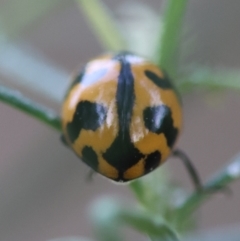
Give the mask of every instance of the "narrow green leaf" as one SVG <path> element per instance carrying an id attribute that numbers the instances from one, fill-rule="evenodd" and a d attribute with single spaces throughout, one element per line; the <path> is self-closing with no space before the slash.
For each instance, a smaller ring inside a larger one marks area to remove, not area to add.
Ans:
<path id="1" fill-rule="evenodd" d="M 77 4 L 78 4 L 80 9 L 83 11 L 91 25 L 96 35 L 103 46 L 106 50 L 117 51 L 126 49 L 126 47 L 123 38 L 120 33 L 118 29 L 117 23 L 115 21 L 110 12 L 104 4 L 99 0 L 76 0 Z"/>
<path id="2" fill-rule="evenodd" d="M 177 241 L 178 239 L 177 234 L 160 218 L 152 216 L 154 215 L 144 213 L 137 210 L 121 210 L 123 211 L 119 214 L 119 218 L 122 223 L 131 226 L 140 232 L 146 233 L 153 240 L 166 240 Z"/>
<path id="3" fill-rule="evenodd" d="M 189 74 L 184 76 L 185 77 L 181 77 L 177 83 L 177 87 L 179 88 L 181 92 L 186 92 L 191 90 L 195 88 L 216 88 L 227 89 L 240 90 L 240 71 L 235 69 L 229 69 L 225 68 L 221 69 L 212 69 L 208 67 L 194 67 L 189 70 L 188 71 Z"/>
<path id="4" fill-rule="evenodd" d="M 185 12 L 187 6 L 188 0 L 168 0 L 164 3 L 167 5 L 165 11 L 163 22 L 163 27 L 162 25 L 159 27 L 163 28 L 161 32 L 161 36 L 159 38 L 159 44 L 158 48 L 156 52 L 157 54 L 156 59 L 157 63 L 171 75 L 175 75 L 176 71 L 177 71 L 175 54 L 178 46 L 179 46 L 180 36 L 182 28 L 183 19 Z"/>
<path id="5" fill-rule="evenodd" d="M 0 86 L 0 101 L 1 101 L 24 112 L 30 115 L 47 124 L 57 130 L 61 130 L 61 122 L 59 116 L 52 110 L 33 101 L 29 99 L 24 96 L 19 92 L 3 86 Z"/>

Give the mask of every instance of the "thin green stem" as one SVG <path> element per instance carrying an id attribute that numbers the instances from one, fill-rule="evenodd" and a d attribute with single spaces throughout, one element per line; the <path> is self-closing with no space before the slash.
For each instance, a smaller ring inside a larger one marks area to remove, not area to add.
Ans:
<path id="1" fill-rule="evenodd" d="M 197 67 L 192 67 L 190 70 L 186 71 L 188 74 L 182 78 L 181 77 L 177 83 L 177 87 L 182 91 L 180 92 L 186 92 L 191 90 L 195 88 L 199 89 L 200 88 L 216 88 L 227 89 L 240 90 L 240 71 L 239 71 L 235 69 L 215 69 L 215 70 L 208 67 L 203 67 L 195 66 Z"/>
<path id="2" fill-rule="evenodd" d="M 221 171 L 218 173 L 203 186 L 202 190 L 193 194 L 186 199 L 183 204 L 176 209 L 176 216 L 177 222 L 178 224 L 179 220 L 184 220 L 206 200 L 216 193 L 216 191 L 224 190 L 224 188 L 233 181 L 239 179 L 240 177 L 240 153 L 230 164 Z"/>
<path id="3" fill-rule="evenodd" d="M 118 27 L 113 17 L 112 17 L 110 12 L 104 4 L 99 0 L 76 0 L 77 3 L 82 11 L 84 12 L 98 38 L 106 50 L 117 51 L 122 50 L 126 48 L 123 38 L 118 30 Z"/>
<path id="4" fill-rule="evenodd" d="M 137 180 L 133 181 L 129 183 L 129 187 L 131 188 L 139 202 L 144 205 L 145 205 L 144 187 L 142 184 L 142 181 L 140 180 Z"/>
<path id="5" fill-rule="evenodd" d="M 0 101 L 1 101 L 24 112 L 33 117 L 45 123 L 50 126 L 59 131 L 61 130 L 61 123 L 59 115 L 51 109 L 48 108 L 39 104 L 24 96 L 19 92 L 3 86 L 0 86 Z"/>
<path id="6" fill-rule="evenodd" d="M 120 222 L 126 225 L 127 224 L 132 227 L 141 232 L 148 234 L 151 239 L 151 240 L 155 241 L 160 240 L 166 240 L 177 241 L 178 239 L 177 234 L 173 231 L 171 227 L 165 223 L 163 221 L 161 218 L 156 218 L 151 215 L 143 213 L 137 210 L 129 210 L 123 209 L 119 214 L 118 218 Z"/>
<path id="7" fill-rule="evenodd" d="M 177 48 L 179 45 L 182 22 L 188 1 L 189 0 L 167 0 L 166 3 L 167 5 L 163 21 L 163 29 L 159 38 L 159 45 L 157 51 L 157 63 L 164 69 L 172 75 L 176 72 L 176 61 L 175 56 Z"/>

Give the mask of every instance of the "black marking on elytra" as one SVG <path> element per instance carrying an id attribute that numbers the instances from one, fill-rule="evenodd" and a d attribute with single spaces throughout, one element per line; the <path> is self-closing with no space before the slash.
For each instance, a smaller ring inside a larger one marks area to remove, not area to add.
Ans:
<path id="1" fill-rule="evenodd" d="M 118 77 L 118 81 L 116 97 L 117 111 L 118 115 L 119 129 L 119 133 L 121 136 L 123 140 L 124 138 L 125 133 L 129 132 L 129 127 L 131 120 L 134 102 L 135 98 L 134 87 L 134 80 L 131 69 L 130 62 L 129 64 L 125 58 L 125 55 L 121 55 L 121 57 L 119 57 L 119 62 L 121 63 L 121 67 L 120 72 Z"/>
<path id="2" fill-rule="evenodd" d="M 130 139 L 129 133 L 125 133 L 125 137 L 123 140 L 121 135 L 117 136 L 114 141 L 111 145 L 102 156 L 106 161 L 122 173 L 137 163 L 143 158 L 146 157 L 136 148 L 135 148 Z"/>
<path id="3" fill-rule="evenodd" d="M 82 158 L 83 162 L 87 164 L 89 166 L 94 170 L 97 171 L 98 169 L 98 157 L 96 153 L 93 149 L 92 147 L 86 146 L 82 149 Z"/>
<path id="4" fill-rule="evenodd" d="M 164 105 L 159 105 L 161 106 L 148 107 L 144 109 L 143 114 L 144 122 L 147 129 L 154 133 L 158 134 L 163 133 L 167 139 L 167 143 L 170 148 L 172 147 L 176 139 L 178 133 L 178 129 L 174 127 L 173 123 L 172 114 L 170 108 Z"/>
<path id="5" fill-rule="evenodd" d="M 144 170 L 145 168 L 145 174 L 150 172 L 159 166 L 161 161 L 161 153 L 158 151 L 154 151 L 156 152 L 153 152 L 148 155 L 147 156 L 145 160 L 145 165 Z"/>
<path id="6" fill-rule="evenodd" d="M 164 79 L 166 79 L 171 85 L 173 90 L 177 97 L 180 104 L 182 104 L 182 101 L 181 96 L 178 90 L 172 82 L 171 78 L 169 76 L 166 72 L 167 71 L 163 71 Z"/>
<path id="7" fill-rule="evenodd" d="M 74 142 L 78 137 L 82 129 L 95 131 L 98 128 L 102 125 L 106 118 L 107 113 L 107 109 L 102 105 L 101 104 L 93 103 L 89 101 L 83 101 L 79 102 L 75 110 L 73 118 L 71 122 L 67 124 L 67 133 L 69 138 L 71 142 Z"/>
<path id="8" fill-rule="evenodd" d="M 119 61 L 121 65 L 121 69 L 119 74 L 118 81 L 116 97 L 116 102 L 118 118 L 119 130 L 117 135 L 115 139 L 111 145 L 102 156 L 109 164 L 116 168 L 119 172 L 119 177 L 116 179 L 119 181 L 124 181 L 123 177 L 123 173 L 128 169 L 140 161 L 145 155 L 140 152 L 133 144 L 130 137 L 130 126 L 135 97 L 134 88 L 134 80 L 131 69 L 130 64 L 126 59 L 127 54 L 122 53 L 114 57 Z"/>
<path id="9" fill-rule="evenodd" d="M 147 77 L 155 84 L 159 87 L 163 89 L 172 89 L 173 87 L 171 83 L 171 82 L 168 77 L 164 75 L 164 78 L 162 78 L 155 73 L 149 70 L 145 70 L 144 72 Z"/>

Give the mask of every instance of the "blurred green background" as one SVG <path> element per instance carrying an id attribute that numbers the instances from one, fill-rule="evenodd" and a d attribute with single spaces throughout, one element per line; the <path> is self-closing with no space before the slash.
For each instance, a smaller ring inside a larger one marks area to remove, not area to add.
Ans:
<path id="1" fill-rule="evenodd" d="M 121 198 L 130 202 L 135 199 L 127 186 L 114 184 L 96 175 L 92 183 L 86 183 L 86 176 L 89 169 L 75 157 L 76 156 L 61 144 L 58 133 L 32 118 L 0 102 L 0 148 L 1 152 L 0 173 L 0 240 L 9 241 L 39 241 L 68 236 L 85 236 L 92 237 L 92 230 L 87 214 L 90 203 L 101 196 L 108 195 Z M 84 17 L 74 1 L 46 0 L 42 1 L 30 0 L 0 0 L 0 83 L 17 89 L 33 99 L 60 111 L 60 101 L 69 82 L 69 77 L 73 70 L 104 51 L 100 45 Z M 183 97 L 185 119 L 184 130 L 178 146 L 187 152 L 192 159 L 204 180 L 227 162 L 239 151 L 240 135 L 240 96 L 238 91 L 205 91 L 197 89 Z M 189 0 L 185 22 L 185 36 L 183 42 L 183 52 L 189 51 L 188 56 L 184 61 L 188 63 L 196 63 L 219 69 L 225 67 L 240 68 L 240 31 L 239 27 L 240 17 L 239 13 L 240 2 L 236 0 L 201 0 Z M 237 182 L 231 185 L 233 196 L 217 195 L 203 206 L 198 214 L 199 231 L 224 226 L 240 226 L 240 188 Z M 134 28 L 140 22 L 155 21 L 154 9 L 162 9 L 161 1 L 153 0 L 135 1 L 130 4 L 126 1 L 108 0 L 104 1 L 113 11 L 115 16 Z M 170 167 L 173 182 L 181 182 L 184 187 L 191 188 L 188 178 L 182 165 L 175 160 L 170 161 L 165 165 Z M 133 231 L 127 230 L 129 241 L 146 239 Z M 151 42 L 151 34 L 157 34 L 153 24 L 148 33 L 146 40 Z M 141 5 L 136 4 L 145 4 L 150 7 L 149 14 L 143 15 Z M 140 37 L 137 32 L 131 32 L 136 40 Z M 123 6 L 124 1 L 129 8 Z"/>

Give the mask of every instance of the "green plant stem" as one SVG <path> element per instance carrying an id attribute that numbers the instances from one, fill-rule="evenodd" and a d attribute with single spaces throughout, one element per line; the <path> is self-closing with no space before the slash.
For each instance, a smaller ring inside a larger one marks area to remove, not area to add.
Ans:
<path id="1" fill-rule="evenodd" d="M 186 70 L 187 74 L 182 78 L 181 77 L 177 83 L 178 90 L 179 88 L 182 93 L 192 90 L 193 88 L 197 89 L 201 88 L 204 89 L 214 88 L 219 89 L 225 89 L 240 90 L 240 71 L 239 71 L 235 69 L 217 69 L 213 70 L 208 67 L 204 67 L 198 66 L 199 67 L 194 67 L 187 71 Z"/>
<path id="2" fill-rule="evenodd" d="M 50 126 L 59 131 L 61 130 L 61 123 L 59 115 L 52 110 L 35 102 L 28 98 L 24 96 L 19 92 L 6 87 L 0 85 L 0 101 L 1 101 L 24 112 L 33 117 L 45 123 Z"/>
<path id="3" fill-rule="evenodd" d="M 163 29 L 159 38 L 159 44 L 158 48 L 156 52 L 157 53 L 156 60 L 159 65 L 169 73 L 171 73 L 171 77 L 176 71 L 176 61 L 175 56 L 178 45 L 179 47 L 180 36 L 183 19 L 185 11 L 187 6 L 188 0 L 167 0 L 166 3 L 167 4 L 163 21 Z"/>
<path id="4" fill-rule="evenodd" d="M 129 187 L 131 188 L 139 202 L 144 206 L 148 206 L 146 204 L 144 193 L 144 186 L 142 185 L 142 181 L 140 180 L 135 180 L 129 183 Z"/>
<path id="5" fill-rule="evenodd" d="M 227 185 L 231 183 L 231 182 L 240 178 L 240 153 L 230 164 L 212 178 L 203 186 L 202 191 L 194 193 L 185 200 L 183 204 L 179 206 L 176 210 L 176 219 L 180 219 L 183 220 L 188 216 L 195 210 L 207 199 L 212 196 L 218 191 L 224 191 Z"/>
<path id="6" fill-rule="evenodd" d="M 118 30 L 118 27 L 116 23 L 105 5 L 99 0 L 76 0 L 77 3 L 82 11 L 84 12 L 98 38 L 106 50 L 116 51 L 123 50 L 126 48 L 123 38 Z"/>
<path id="7" fill-rule="evenodd" d="M 101 241 L 113 241 L 111 240 L 121 241 L 122 239 L 119 233 L 119 227 L 128 225 L 143 233 L 148 235 L 153 241 L 162 240 L 177 241 L 178 239 L 177 234 L 173 231 L 171 227 L 163 221 L 161 217 L 154 216 L 153 214 L 149 214 L 138 209 L 134 208 L 127 208 L 119 203 L 115 200 L 108 199 L 104 198 L 99 201 L 91 208 L 92 218 L 95 228 L 97 236 Z"/>
<path id="8" fill-rule="evenodd" d="M 177 241 L 178 239 L 177 234 L 165 223 L 161 220 L 155 217 L 139 212 L 136 210 L 122 210 L 119 216 L 120 221 L 124 224 L 129 224 L 127 225 L 131 226 L 140 232 L 142 232 L 148 234 L 152 241 L 163 240 L 168 240 Z"/>

